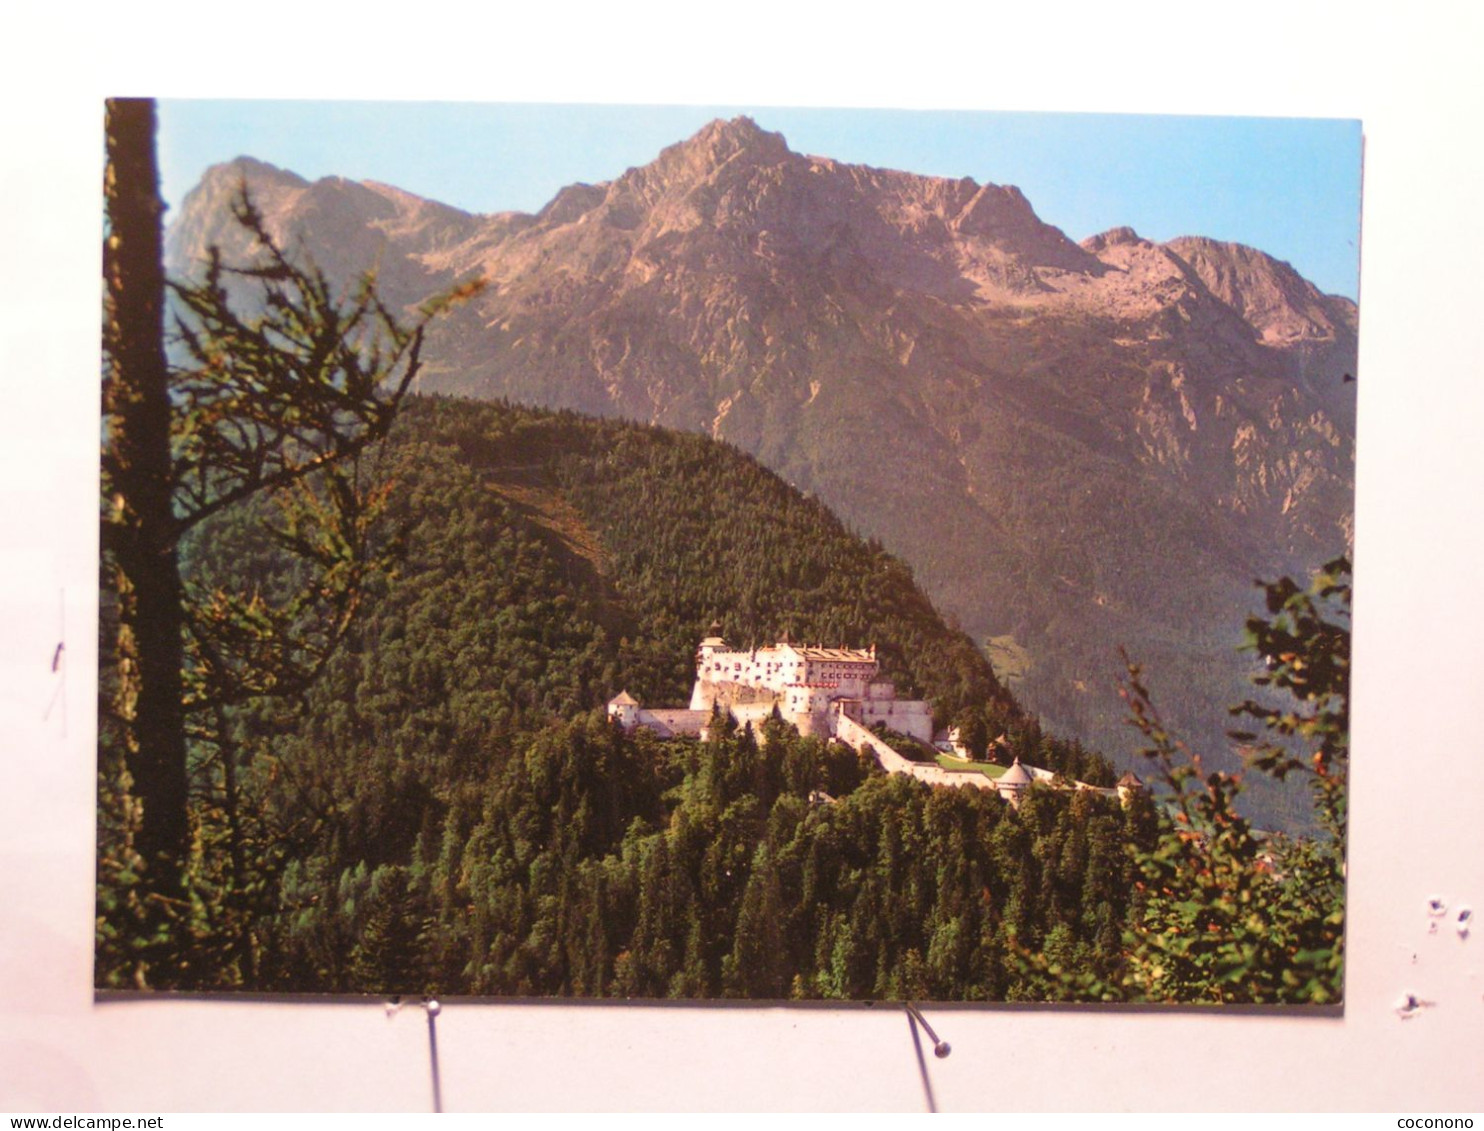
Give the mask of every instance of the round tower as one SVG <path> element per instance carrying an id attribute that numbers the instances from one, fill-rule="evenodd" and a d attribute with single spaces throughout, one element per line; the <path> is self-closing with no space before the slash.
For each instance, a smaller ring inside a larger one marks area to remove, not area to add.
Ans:
<path id="1" fill-rule="evenodd" d="M 1127 807 L 1130 803 L 1134 795 L 1143 791 L 1145 787 L 1141 779 L 1130 770 L 1126 772 L 1116 783 L 1117 795 L 1122 806 Z"/>
<path id="2" fill-rule="evenodd" d="M 639 722 L 639 712 L 640 708 L 638 702 L 625 690 L 608 702 L 607 710 L 608 717 L 616 722 L 625 730 L 632 730 Z"/>
<path id="3" fill-rule="evenodd" d="M 698 652 L 698 662 L 709 658 L 713 653 L 728 650 L 728 645 L 722 634 L 722 627 L 719 620 L 714 620 L 710 626 L 706 635 L 701 641 Z"/>
<path id="4" fill-rule="evenodd" d="M 1025 793 L 1032 783 L 1031 775 L 1025 770 L 1017 755 L 1010 768 L 996 780 L 996 789 L 1013 807 L 1018 808 Z"/>

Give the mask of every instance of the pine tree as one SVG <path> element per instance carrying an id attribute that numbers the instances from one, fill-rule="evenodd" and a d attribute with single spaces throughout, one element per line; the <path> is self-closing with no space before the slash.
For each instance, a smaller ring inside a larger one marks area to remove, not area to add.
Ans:
<path id="1" fill-rule="evenodd" d="M 386 491 L 360 460 L 386 434 L 419 367 L 424 324 L 453 294 L 424 309 L 419 322 L 406 327 L 382 305 L 368 276 L 349 296 L 335 296 L 322 273 L 295 265 L 278 249 L 244 191 L 235 204 L 236 217 L 256 243 L 254 262 L 228 268 L 213 251 L 201 281 L 169 283 L 163 269 L 154 102 L 123 98 L 106 104 L 106 215 L 101 533 L 105 631 L 100 766 L 100 982 L 161 985 L 200 981 L 182 952 L 215 930 L 213 900 L 192 891 L 194 873 L 210 887 L 242 883 L 241 867 L 193 863 L 214 839 L 192 825 L 192 759 L 214 764 L 222 786 L 215 792 L 235 851 L 242 849 L 236 755 L 225 737 L 223 711 L 260 696 L 299 694 L 311 683 L 349 628 L 379 553 L 373 533 Z M 299 565 L 298 585 L 275 602 L 258 590 L 203 589 L 182 580 L 182 558 L 210 524 L 268 495 L 278 504 L 269 534 Z M 255 289 L 251 303 L 237 292 Z"/>

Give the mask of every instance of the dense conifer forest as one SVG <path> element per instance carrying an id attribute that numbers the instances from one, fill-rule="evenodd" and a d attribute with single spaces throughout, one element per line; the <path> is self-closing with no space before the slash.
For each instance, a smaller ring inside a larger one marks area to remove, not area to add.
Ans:
<path id="1" fill-rule="evenodd" d="M 203 943 L 189 955 L 130 945 L 124 903 L 105 916 L 100 982 L 287 990 L 654 996 L 1007 998 L 1039 995 L 1020 952 L 1045 950 L 1107 974 L 1116 958 L 1133 888 L 1128 843 L 1151 837 L 1154 815 L 1095 797 L 1036 791 L 1018 814 L 991 793 L 942 790 L 887 776 L 851 751 L 772 726 L 766 743 L 748 731 L 670 742 L 621 733 L 603 717 L 605 700 L 625 688 L 656 705 L 688 697 L 696 640 L 715 617 L 732 640 L 808 639 L 877 645 L 884 669 L 905 692 L 929 697 L 941 720 L 975 714 L 1016 756 L 1085 780 L 1112 782 L 1103 759 L 1048 736 L 1016 706 L 967 637 L 943 625 L 901 564 L 739 452 L 696 436 L 502 405 L 413 400 L 380 458 L 394 485 L 378 536 L 393 544 L 392 569 L 374 579 L 352 631 L 304 696 L 233 708 L 226 742 L 198 746 L 192 771 L 199 864 L 191 929 Z M 223 514 L 182 550 L 193 591 L 253 589 L 271 597 L 302 583 L 265 535 L 266 503 Z"/>

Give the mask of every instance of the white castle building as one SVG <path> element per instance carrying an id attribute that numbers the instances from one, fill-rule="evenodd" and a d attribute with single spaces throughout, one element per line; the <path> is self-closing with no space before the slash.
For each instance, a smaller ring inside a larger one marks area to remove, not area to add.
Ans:
<path id="1" fill-rule="evenodd" d="M 792 644 L 787 639 L 777 644 L 745 650 L 732 650 L 713 625 L 713 633 L 701 641 L 696 660 L 697 674 L 689 709 L 708 712 L 718 705 L 729 710 L 739 723 L 766 719 L 776 707 L 782 718 L 807 735 L 834 736 L 838 728 L 833 719 L 842 715 L 868 728 L 881 724 L 930 744 L 933 738 L 932 712 L 926 701 L 897 699 L 894 683 L 880 679 L 874 644 L 869 650 Z"/>
<path id="2" fill-rule="evenodd" d="M 715 709 L 726 710 L 739 725 L 750 723 L 756 733 L 775 710 L 802 734 L 838 739 L 871 756 L 888 772 L 909 774 L 928 783 L 994 790 L 1016 808 L 1032 783 L 1052 784 L 1058 779 L 1049 771 L 1015 762 L 999 778 L 907 760 L 870 729 L 880 724 L 932 746 L 934 736 L 931 709 L 926 701 L 897 699 L 893 682 L 880 680 L 875 650 L 792 644 L 786 639 L 776 644 L 744 650 L 731 649 L 715 624 L 696 655 L 696 679 L 688 708 L 646 709 L 625 691 L 608 702 L 608 716 L 628 731 L 643 727 L 663 737 L 698 736 L 704 739 Z M 1143 785 L 1130 773 L 1113 789 L 1102 789 L 1078 781 L 1063 787 L 1091 790 L 1124 800 Z"/>

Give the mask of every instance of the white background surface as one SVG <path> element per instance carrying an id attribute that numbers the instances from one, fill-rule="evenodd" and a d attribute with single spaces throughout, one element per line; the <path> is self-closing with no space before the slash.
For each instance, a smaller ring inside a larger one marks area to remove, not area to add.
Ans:
<path id="1" fill-rule="evenodd" d="M 333 15 L 277 2 L 207 17 L 202 5 L 136 5 L 127 25 L 58 6 L 53 17 L 8 16 L 0 163 L 0 1110 L 151 1110 L 429 1109 L 427 1027 L 420 1010 L 388 1017 L 381 1006 L 194 1002 L 92 1003 L 91 981 L 94 621 L 101 103 L 106 94 L 646 101 L 1208 113 L 1361 117 L 1366 134 L 1348 999 L 1343 1018 L 968 1008 L 930 1015 L 955 1052 L 928 1065 L 943 1110 L 1388 1110 L 1445 1113 L 1484 1108 L 1484 935 L 1428 934 L 1427 898 L 1484 909 L 1484 751 L 1480 739 L 1480 431 L 1484 407 L 1479 271 L 1484 258 L 1480 61 L 1484 22 L 1477 5 L 1415 5 L 1381 18 L 1346 5 L 1252 2 L 1201 15 L 1196 4 L 1038 5 L 1035 16 L 974 6 L 845 7 L 836 18 L 775 2 L 709 9 L 571 5 L 512 13 L 335 7 Z M 904 1014 L 890 1010 L 451 1005 L 437 1022 L 445 1104 L 451 1109 L 923 1109 L 923 1094 Z M 1409 991 L 1430 1004 L 1404 1022 L 1393 1007 Z M 68 644 L 63 675 L 49 670 L 61 634 Z"/>

